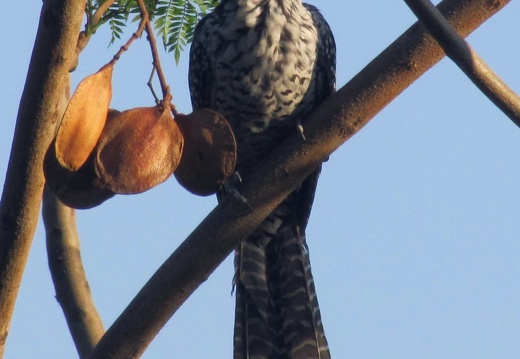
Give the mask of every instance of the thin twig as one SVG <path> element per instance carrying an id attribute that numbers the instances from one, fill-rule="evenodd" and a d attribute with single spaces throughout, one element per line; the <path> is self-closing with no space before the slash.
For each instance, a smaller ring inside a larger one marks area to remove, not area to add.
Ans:
<path id="1" fill-rule="evenodd" d="M 433 4 L 428 0 L 404 0 L 417 17 L 444 50 L 447 55 L 496 106 L 513 121 L 516 125 L 520 127 L 520 97 L 496 74 L 457 32 Z"/>
<path id="2" fill-rule="evenodd" d="M 157 48 L 157 44 L 150 19 L 144 0 L 137 0 L 141 15 L 141 18 L 138 29 L 122 47 L 119 50 L 113 57 L 110 63 L 114 64 L 124 52 L 128 50 L 131 45 L 134 41 L 142 36 L 143 31 L 146 31 L 151 50 L 153 61 L 153 67 L 157 73 L 161 88 L 163 97 L 163 102 L 171 105 L 171 109 L 174 115 L 176 112 L 175 106 L 171 104 L 172 96 L 163 71 L 162 68 Z M 100 20 L 103 15 L 116 0 L 108 0 L 101 5 L 93 16 L 91 21 L 91 25 L 95 26 Z M 85 47 L 90 37 L 83 31 L 78 42 L 78 51 L 81 51 Z M 149 80 L 148 84 L 156 101 L 157 101 L 157 97 L 151 85 L 151 80 Z"/>
<path id="3" fill-rule="evenodd" d="M 141 17 L 144 21 L 145 18 L 145 31 L 147 32 L 148 40 L 152 54 L 154 68 L 156 69 L 158 77 L 161 87 L 163 98 L 164 103 L 170 103 L 172 98 L 169 85 L 167 83 L 166 78 L 162 69 L 158 52 L 157 48 L 157 44 L 147 10 L 145 5 L 144 0 L 138 0 L 138 4 L 141 12 Z M 175 107 L 171 104 L 171 108 L 174 114 L 176 113 Z"/>
<path id="4" fill-rule="evenodd" d="M 159 105 L 160 101 L 154 89 L 153 84 L 153 79 L 156 72 L 156 70 L 155 66 L 152 66 L 152 69 L 147 85 L 152 93 L 153 96 L 157 105 L 158 103 Z"/>
<path id="5" fill-rule="evenodd" d="M 231 252 L 243 238 L 247 237 L 277 205 L 307 177 L 331 153 L 352 136 L 389 103 L 445 55 L 430 35 L 417 23 L 411 28 L 334 95 L 319 107 L 306 121 L 306 141 L 296 134 L 274 150 L 244 183 L 241 193 L 254 210 L 247 215 L 231 196 L 226 197 L 203 221 L 157 271 L 108 330 L 92 354 L 91 359 L 122 358 L 138 357 L 168 320 L 196 289 Z M 506 5 L 511 0 L 494 0 L 495 7 L 484 6 L 481 0 L 444 0 L 440 6 L 465 36 Z"/>
<path id="6" fill-rule="evenodd" d="M 133 42 L 141 37 L 146 25 L 147 19 L 142 18 L 139 24 L 139 26 L 136 32 L 135 31 L 126 43 L 125 43 L 113 57 L 113 58 L 110 62 L 111 64 L 115 64 L 120 58 L 123 53 L 128 50 Z"/>

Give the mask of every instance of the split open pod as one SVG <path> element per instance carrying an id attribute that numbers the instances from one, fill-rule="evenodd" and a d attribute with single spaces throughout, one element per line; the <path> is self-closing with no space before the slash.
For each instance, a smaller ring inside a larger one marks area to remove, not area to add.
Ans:
<path id="1" fill-rule="evenodd" d="M 60 164 L 64 167 L 72 171 L 78 170 L 87 160 L 95 147 L 105 126 L 108 109 L 112 96 L 112 87 L 111 83 L 112 79 L 113 65 L 109 63 L 101 68 L 98 72 L 83 79 L 78 86 L 69 102 L 57 132 L 55 146 L 56 156 Z"/>

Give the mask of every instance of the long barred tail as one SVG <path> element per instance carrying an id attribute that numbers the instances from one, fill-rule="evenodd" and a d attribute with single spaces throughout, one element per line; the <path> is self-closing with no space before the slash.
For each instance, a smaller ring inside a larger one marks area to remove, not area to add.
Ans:
<path id="1" fill-rule="evenodd" d="M 304 230 L 299 223 L 295 214 L 291 209 L 294 205 L 294 196 L 290 196 L 275 210 L 251 236 L 240 245 L 235 254 L 235 268 L 236 304 L 234 346 L 234 359 L 329 359 L 330 355 L 321 320 L 309 259 Z"/>

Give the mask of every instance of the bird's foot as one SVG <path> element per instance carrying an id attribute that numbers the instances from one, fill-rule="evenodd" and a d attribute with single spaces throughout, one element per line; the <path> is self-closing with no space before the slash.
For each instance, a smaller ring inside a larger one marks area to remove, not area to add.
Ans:
<path id="1" fill-rule="evenodd" d="M 241 194 L 237 188 L 243 184 L 242 178 L 239 173 L 235 171 L 234 173 L 227 178 L 224 182 L 224 187 L 226 194 L 232 197 L 239 203 L 241 207 L 246 208 L 249 213 L 253 212 L 252 208 L 247 201 L 245 197 Z"/>

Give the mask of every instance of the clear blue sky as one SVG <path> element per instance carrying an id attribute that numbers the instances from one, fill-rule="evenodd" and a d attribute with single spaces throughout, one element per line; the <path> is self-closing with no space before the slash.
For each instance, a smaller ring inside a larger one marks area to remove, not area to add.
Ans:
<path id="1" fill-rule="evenodd" d="M 323 170 L 308 231 L 311 258 L 326 332 L 334 358 L 433 358 L 520 358 L 520 305 L 520 130 L 490 103 L 449 60 L 443 60 L 372 120 L 363 130 L 332 155 Z M 172 179 L 147 193 L 135 196 L 119 196 L 94 209 L 77 213 L 84 263 L 96 303 L 107 328 L 156 269 L 217 203 L 213 197 L 199 198 L 187 193 Z M 143 358 L 231 358 L 234 299 L 231 295 L 232 264 L 230 257 L 173 317 L 146 352 Z M 5 355 L 8 359 L 76 357 L 75 350 L 53 290 L 46 262 L 43 227 L 40 222 L 19 296 Z M 416 20 L 403 1 L 333 1 L 311 1 L 321 9 L 335 33 L 338 49 L 338 85 L 343 85 Z M 2 113 L 0 125 L 0 180 L 4 179 L 17 109 L 34 40 L 41 2 L 7 2 L 0 15 L 4 35 L 0 37 L 2 65 L 0 69 Z M 520 2 L 514 1 L 468 38 L 474 49 L 520 94 Z M 144 40 L 139 41 L 126 53 L 115 68 L 112 107 L 121 110 L 154 104 L 146 85 L 151 69 L 151 58 Z M 107 49 L 109 38 L 107 32 L 99 31 L 81 56 L 79 69 L 73 75 L 74 85 L 108 61 L 122 43 Z M 186 55 L 177 68 L 171 54 L 161 54 L 177 107 L 183 112 L 191 112 L 186 79 Z"/>

